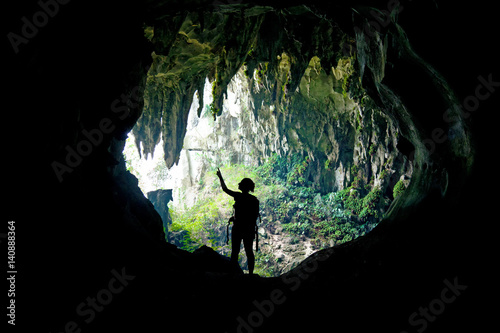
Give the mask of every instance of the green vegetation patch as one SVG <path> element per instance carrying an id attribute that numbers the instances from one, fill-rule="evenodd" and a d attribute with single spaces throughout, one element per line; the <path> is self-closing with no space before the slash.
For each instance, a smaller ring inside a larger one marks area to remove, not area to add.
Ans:
<path id="1" fill-rule="evenodd" d="M 297 243 L 307 238 L 318 248 L 345 243 L 365 234 L 373 228 L 381 217 L 380 211 L 384 208 L 381 188 L 375 187 L 369 191 L 360 187 L 361 182 L 356 177 L 349 187 L 339 192 L 322 194 L 318 185 L 311 181 L 312 168 L 310 158 L 299 154 L 285 157 L 274 154 L 257 168 L 236 164 L 219 167 L 229 188 L 235 190 L 239 182 L 246 177 L 251 178 L 256 184 L 255 195 L 259 198 L 262 218 L 262 227 L 267 228 L 281 226 L 284 233 L 290 235 Z M 232 213 L 233 200 L 221 190 L 214 167 L 203 176 L 199 183 L 201 187 L 200 199 L 191 207 L 170 209 L 173 222 L 172 229 L 173 233 L 185 230 L 181 238 L 177 240 L 177 245 L 186 250 L 191 251 L 204 244 L 209 246 L 226 255 L 230 254 L 230 246 L 226 245 L 226 224 Z M 257 259 L 260 275 L 273 277 L 278 263 L 271 254 L 261 249 L 261 253 L 257 255 Z"/>

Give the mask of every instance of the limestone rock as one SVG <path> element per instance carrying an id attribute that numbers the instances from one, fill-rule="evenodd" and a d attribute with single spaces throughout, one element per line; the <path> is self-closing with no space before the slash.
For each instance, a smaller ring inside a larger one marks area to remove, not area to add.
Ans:
<path id="1" fill-rule="evenodd" d="M 165 231 L 165 236 L 168 240 L 168 230 L 169 226 L 172 222 L 169 211 L 168 207 L 168 203 L 172 200 L 172 190 L 168 190 L 158 189 L 160 190 L 152 191 L 147 193 L 147 197 L 151 202 L 156 210 L 160 215 L 163 222 L 163 226 Z"/>

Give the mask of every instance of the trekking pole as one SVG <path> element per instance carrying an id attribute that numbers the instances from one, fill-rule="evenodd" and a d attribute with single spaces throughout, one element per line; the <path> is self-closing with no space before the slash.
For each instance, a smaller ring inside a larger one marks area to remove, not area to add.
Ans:
<path id="1" fill-rule="evenodd" d="M 255 229 L 256 239 L 256 252 L 258 252 L 258 228 L 256 225 Z"/>
<path id="2" fill-rule="evenodd" d="M 231 222 L 234 222 L 234 212 L 233 215 L 228 221 L 227 227 L 226 230 L 226 245 L 228 245 L 229 241 L 229 226 Z"/>
<path id="3" fill-rule="evenodd" d="M 258 252 L 258 235 L 259 237 L 258 232 L 258 226 L 256 223 L 255 227 L 256 243 L 256 252 Z M 261 224 L 261 215 L 259 213 L 258 217 Z"/>

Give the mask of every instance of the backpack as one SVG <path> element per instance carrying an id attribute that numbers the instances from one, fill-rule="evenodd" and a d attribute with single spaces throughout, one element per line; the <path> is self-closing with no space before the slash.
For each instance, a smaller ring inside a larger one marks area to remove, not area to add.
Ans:
<path id="1" fill-rule="evenodd" d="M 231 217 L 228 223 L 227 228 L 227 239 L 226 243 L 228 244 L 229 240 L 229 224 L 232 220 L 236 224 L 245 226 L 248 230 L 252 230 L 255 234 L 256 238 L 256 251 L 258 251 L 258 234 L 257 219 L 261 220 L 260 212 L 259 207 L 259 200 L 254 196 L 249 194 L 247 195 L 243 195 L 236 200 L 233 206 L 234 210 L 233 217 Z"/>
<path id="2" fill-rule="evenodd" d="M 234 211 L 235 223 L 244 225 L 250 227 L 256 224 L 257 220 L 259 216 L 259 200 L 254 196 L 249 194 L 247 195 L 241 195 L 235 202 L 234 206 Z"/>

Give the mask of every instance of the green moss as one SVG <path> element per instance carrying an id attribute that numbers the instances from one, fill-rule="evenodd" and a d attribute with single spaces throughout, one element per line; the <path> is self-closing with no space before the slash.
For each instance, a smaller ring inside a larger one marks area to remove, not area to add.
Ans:
<path id="1" fill-rule="evenodd" d="M 331 163 L 330 160 L 327 159 L 324 163 L 324 168 L 325 170 L 329 170 L 330 164 Z"/>
<path id="2" fill-rule="evenodd" d="M 365 221 L 371 216 L 378 218 L 378 213 L 379 203 L 382 196 L 382 192 L 379 187 L 375 187 L 363 198 L 362 203 L 362 208 L 359 214 L 360 219 Z"/>
<path id="3" fill-rule="evenodd" d="M 356 129 L 358 132 L 361 131 L 362 127 L 362 122 L 361 117 L 359 113 L 360 112 L 355 111 L 356 113 Z"/>
<path id="4" fill-rule="evenodd" d="M 256 81 L 259 86 L 262 85 L 263 85 L 264 79 L 268 71 L 268 68 L 269 62 L 263 62 L 265 63 L 260 63 L 255 71 L 255 75 Z"/>
<path id="5" fill-rule="evenodd" d="M 360 170 L 358 165 L 357 164 L 353 164 L 351 167 L 351 175 L 355 177 L 355 178 L 359 176 L 359 174 Z"/>
<path id="6" fill-rule="evenodd" d="M 154 27 L 150 26 L 145 26 L 144 31 L 144 35 L 149 41 L 153 41 L 152 40 L 154 36 Z"/>
<path id="7" fill-rule="evenodd" d="M 209 109 L 213 117 L 214 121 L 216 120 L 216 116 L 218 115 L 220 110 L 219 110 L 217 102 L 217 96 L 219 96 L 220 90 L 220 85 L 218 81 L 217 74 L 217 68 L 216 71 L 215 79 L 212 83 L 212 96 L 213 100 L 209 107 Z"/>
<path id="8" fill-rule="evenodd" d="M 395 198 L 402 194 L 405 191 L 406 187 L 403 181 L 404 180 L 399 180 L 395 185 L 393 189 L 393 197 Z"/>
<path id="9" fill-rule="evenodd" d="M 353 64 L 355 60 L 355 55 L 343 58 L 338 60 L 337 67 L 335 68 L 332 67 L 332 71 L 336 79 L 337 80 L 342 82 L 341 87 L 342 91 L 342 95 L 344 98 L 348 98 L 348 93 L 350 85 L 351 77 L 353 76 L 354 70 Z"/>

